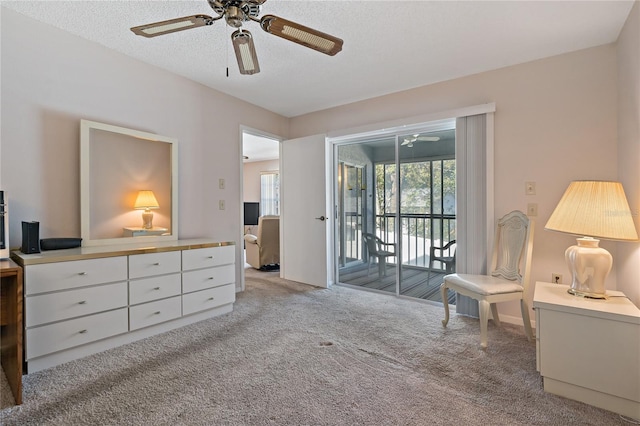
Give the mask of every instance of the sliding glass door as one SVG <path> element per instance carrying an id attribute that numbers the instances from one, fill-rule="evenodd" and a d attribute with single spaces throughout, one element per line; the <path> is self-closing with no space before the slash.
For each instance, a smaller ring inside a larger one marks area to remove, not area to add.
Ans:
<path id="1" fill-rule="evenodd" d="M 408 134 L 399 133 L 369 137 L 336 145 L 337 185 L 336 198 L 339 214 L 337 223 L 338 282 L 369 290 L 386 292 L 440 302 L 439 286 L 446 271 L 454 270 L 456 224 L 455 201 L 455 122 L 449 121 L 417 129 Z M 434 253 L 431 247 L 448 247 Z"/>

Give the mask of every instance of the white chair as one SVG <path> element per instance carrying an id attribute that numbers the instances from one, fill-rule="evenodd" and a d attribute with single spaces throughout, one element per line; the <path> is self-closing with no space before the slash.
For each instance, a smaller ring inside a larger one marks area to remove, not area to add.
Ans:
<path id="1" fill-rule="evenodd" d="M 489 310 L 496 325 L 500 326 L 496 303 L 512 300 L 520 300 L 522 316 L 527 337 L 530 341 L 533 337 L 529 316 L 528 307 L 524 298 L 529 284 L 533 241 L 533 233 L 534 223 L 523 213 L 519 211 L 513 211 L 498 220 L 496 229 L 490 275 L 456 274 L 446 275 L 441 286 L 442 298 L 445 310 L 445 319 L 441 322 L 445 328 L 449 320 L 449 310 L 447 297 L 447 289 L 453 290 L 460 294 L 470 297 L 478 301 L 479 308 L 481 344 L 482 348 L 487 348 L 487 329 Z"/>
<path id="2" fill-rule="evenodd" d="M 450 274 L 455 272 L 456 258 L 456 252 L 454 247 L 452 256 L 446 256 L 445 253 L 450 252 L 452 247 L 457 243 L 455 239 L 449 242 L 442 247 L 436 246 L 430 246 L 429 264 L 427 280 L 427 284 L 429 284 L 430 278 L 433 268 L 435 262 L 440 262 L 445 268 L 445 274 Z M 436 256 L 436 250 L 438 250 L 441 256 Z"/>
<path id="3" fill-rule="evenodd" d="M 362 233 L 363 237 L 368 253 L 368 264 L 367 275 L 370 275 L 370 269 L 373 258 L 376 258 L 378 263 L 378 273 L 379 279 L 386 275 L 386 258 L 395 256 L 395 243 L 386 243 L 376 236 L 369 233 Z M 387 246 L 393 248 L 393 251 L 386 250 Z"/>

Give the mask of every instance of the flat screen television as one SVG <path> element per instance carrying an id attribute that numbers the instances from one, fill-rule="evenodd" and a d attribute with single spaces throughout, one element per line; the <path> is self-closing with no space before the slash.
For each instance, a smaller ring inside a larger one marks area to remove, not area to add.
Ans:
<path id="1" fill-rule="evenodd" d="M 251 225 L 258 225 L 258 219 L 260 215 L 260 209 L 259 202 L 244 202 L 244 226 Z"/>

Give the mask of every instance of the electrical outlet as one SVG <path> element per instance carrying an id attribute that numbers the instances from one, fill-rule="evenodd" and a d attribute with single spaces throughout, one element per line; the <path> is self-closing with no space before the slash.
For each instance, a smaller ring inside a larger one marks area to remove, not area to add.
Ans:
<path id="1" fill-rule="evenodd" d="M 562 284 L 562 274 L 552 273 L 552 281 L 550 282 L 557 284 Z"/>
<path id="2" fill-rule="evenodd" d="M 538 208 L 537 203 L 529 203 L 527 206 L 527 215 L 533 217 L 537 216 Z"/>
<path id="3" fill-rule="evenodd" d="M 223 200 L 219 200 L 219 210 L 225 210 L 225 201 Z"/>

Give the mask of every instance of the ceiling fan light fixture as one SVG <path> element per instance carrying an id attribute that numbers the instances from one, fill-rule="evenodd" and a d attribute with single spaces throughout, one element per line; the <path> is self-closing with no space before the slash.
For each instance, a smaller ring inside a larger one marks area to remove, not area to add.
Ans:
<path id="1" fill-rule="evenodd" d="M 170 33 L 212 24 L 215 19 L 206 15 L 194 15 L 148 24 L 131 28 L 131 31 L 138 35 L 150 38 Z"/>
<path id="2" fill-rule="evenodd" d="M 260 70 L 257 56 L 251 33 L 247 31 L 237 30 L 231 36 L 239 68 L 241 74 L 250 75 L 260 72 Z"/>
<path id="3" fill-rule="evenodd" d="M 266 15 L 259 21 L 264 31 L 323 53 L 333 56 L 342 50 L 343 40 L 330 35 L 273 15 Z"/>

